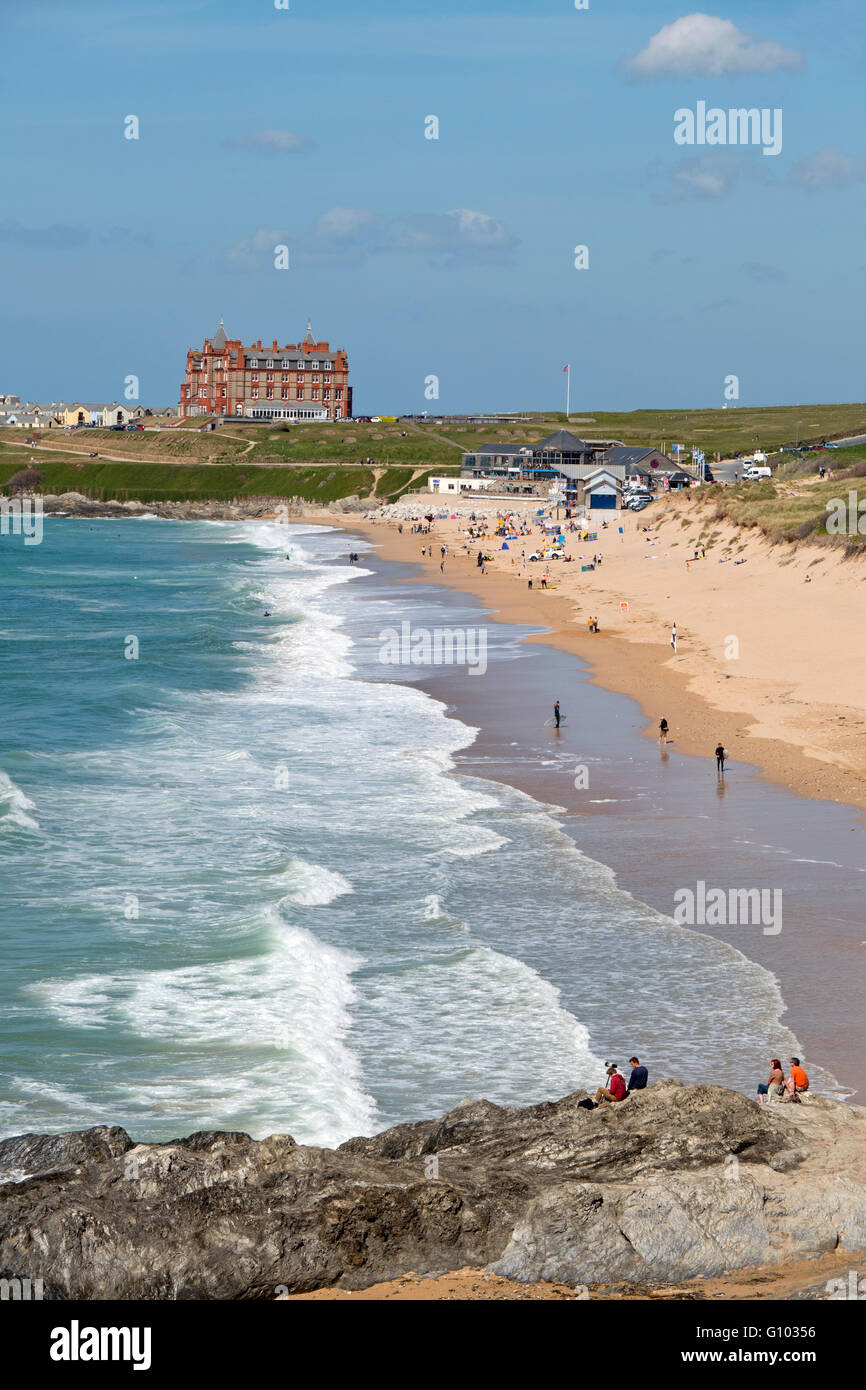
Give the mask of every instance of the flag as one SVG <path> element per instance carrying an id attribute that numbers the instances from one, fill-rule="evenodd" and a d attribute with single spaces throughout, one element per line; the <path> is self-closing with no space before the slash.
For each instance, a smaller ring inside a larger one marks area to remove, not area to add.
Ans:
<path id="1" fill-rule="evenodd" d="M 565 366 L 564 366 L 563 370 L 566 374 L 570 372 L 570 364 L 569 364 Z"/>

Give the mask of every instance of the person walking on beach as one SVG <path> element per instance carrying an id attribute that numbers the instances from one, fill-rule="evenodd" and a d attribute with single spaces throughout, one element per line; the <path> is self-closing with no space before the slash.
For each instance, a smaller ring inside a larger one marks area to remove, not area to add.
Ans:
<path id="1" fill-rule="evenodd" d="M 670 642 L 675 654 L 677 653 L 677 623 L 674 621 L 671 632 Z"/>
<path id="2" fill-rule="evenodd" d="M 555 701 L 553 712 L 554 716 L 556 729 L 560 729 L 560 721 L 561 717 L 559 700 Z"/>
<path id="3" fill-rule="evenodd" d="M 715 754 L 717 765 L 717 772 L 720 776 L 724 774 L 724 767 L 726 756 L 726 751 L 721 742 L 716 746 Z"/>
<path id="4" fill-rule="evenodd" d="M 659 735 L 660 741 L 665 742 L 667 741 L 668 727 L 668 722 L 665 717 L 661 718 L 659 726 Z"/>

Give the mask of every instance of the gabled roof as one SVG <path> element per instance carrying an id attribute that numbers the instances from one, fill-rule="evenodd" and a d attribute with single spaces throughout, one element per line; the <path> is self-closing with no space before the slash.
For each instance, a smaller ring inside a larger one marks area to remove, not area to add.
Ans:
<path id="1" fill-rule="evenodd" d="M 643 460 L 655 455 L 661 460 L 668 462 L 667 456 L 660 451 L 652 448 L 633 446 L 614 446 L 605 451 L 603 457 L 605 463 L 626 465 L 626 467 L 639 465 Z"/>
<path id="2" fill-rule="evenodd" d="M 564 453 L 581 453 L 592 452 L 592 448 L 569 431 L 564 429 L 560 429 L 539 442 L 534 448 L 541 450 L 549 450 Z"/>

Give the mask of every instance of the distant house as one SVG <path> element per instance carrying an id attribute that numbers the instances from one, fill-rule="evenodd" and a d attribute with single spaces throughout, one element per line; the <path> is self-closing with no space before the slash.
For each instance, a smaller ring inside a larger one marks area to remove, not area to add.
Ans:
<path id="1" fill-rule="evenodd" d="M 99 409 L 99 418 L 98 422 L 104 428 L 114 425 L 126 425 L 130 419 L 130 412 L 125 406 L 118 404 L 116 401 Z"/>

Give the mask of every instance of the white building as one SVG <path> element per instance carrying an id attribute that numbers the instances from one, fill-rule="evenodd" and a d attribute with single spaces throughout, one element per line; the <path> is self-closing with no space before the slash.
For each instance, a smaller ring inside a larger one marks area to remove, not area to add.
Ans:
<path id="1" fill-rule="evenodd" d="M 468 478 L 455 475 L 444 475 L 442 476 L 430 476 L 427 484 L 431 492 L 445 494 L 459 494 L 464 491 L 487 491 L 496 486 L 499 479 Z"/>

